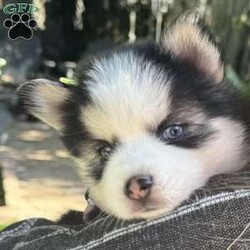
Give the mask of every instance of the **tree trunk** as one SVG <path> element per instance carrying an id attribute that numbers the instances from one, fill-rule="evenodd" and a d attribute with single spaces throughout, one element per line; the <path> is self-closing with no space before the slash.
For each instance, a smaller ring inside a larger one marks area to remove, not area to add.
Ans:
<path id="1" fill-rule="evenodd" d="M 249 0 L 237 0 L 239 1 L 231 0 L 212 0 L 212 27 L 218 39 L 217 39 L 220 46 L 224 53 L 224 61 L 228 64 L 232 65 L 243 78 L 247 73 L 246 71 L 248 67 L 245 65 L 243 65 L 243 60 L 246 64 L 248 60 L 244 60 L 245 55 L 243 52 L 249 50 L 248 46 L 249 28 L 242 22 L 242 18 L 244 14 L 246 15 L 250 8 L 250 4 Z"/>
<path id="2" fill-rule="evenodd" d="M 6 205 L 5 200 L 5 196 L 3 184 L 3 176 L 2 171 L 2 167 L 0 164 L 0 206 L 2 206 Z"/>

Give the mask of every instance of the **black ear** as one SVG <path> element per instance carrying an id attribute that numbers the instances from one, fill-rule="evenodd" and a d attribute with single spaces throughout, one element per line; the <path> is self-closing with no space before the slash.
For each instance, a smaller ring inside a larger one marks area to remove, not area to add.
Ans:
<path id="1" fill-rule="evenodd" d="M 191 16 L 188 16 L 178 21 L 163 34 L 161 42 L 162 47 L 166 50 L 170 52 L 173 57 L 179 60 L 187 63 L 195 67 L 199 71 L 208 77 L 216 82 L 221 82 L 224 74 L 223 70 L 223 66 L 220 59 L 220 54 L 217 48 L 209 39 L 207 35 L 203 33 L 200 27 L 197 23 L 197 17 L 196 19 Z"/>
<path id="2" fill-rule="evenodd" d="M 61 113 L 62 113 L 60 109 L 62 105 L 69 97 L 70 92 L 67 88 L 63 87 L 60 83 L 44 79 L 37 79 L 25 83 L 20 86 L 17 91 L 21 100 L 24 104 L 28 111 L 35 116 L 48 124 L 56 129 L 56 130 L 61 131 L 62 129 L 61 117 Z"/>

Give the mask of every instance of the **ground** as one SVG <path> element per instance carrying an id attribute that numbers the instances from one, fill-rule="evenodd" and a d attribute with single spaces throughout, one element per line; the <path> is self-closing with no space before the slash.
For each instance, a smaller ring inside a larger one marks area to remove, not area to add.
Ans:
<path id="1" fill-rule="evenodd" d="M 24 122 L 12 120 L 0 139 L 0 162 L 4 171 L 4 185 L 6 193 L 6 198 L 7 206 L 0 207 L 0 225 L 19 220 L 32 217 L 42 217 L 54 220 L 58 218 L 61 214 L 69 209 L 75 209 L 82 210 L 85 208 L 84 193 L 84 187 L 73 161 L 69 158 L 60 141 L 57 133 L 46 125 L 39 122 Z"/>

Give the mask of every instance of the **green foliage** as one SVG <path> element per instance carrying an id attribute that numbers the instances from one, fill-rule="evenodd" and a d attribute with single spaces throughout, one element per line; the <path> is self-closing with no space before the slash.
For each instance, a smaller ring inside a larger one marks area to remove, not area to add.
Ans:
<path id="1" fill-rule="evenodd" d="M 231 82 L 234 86 L 235 87 L 240 90 L 242 90 L 243 89 L 245 84 L 243 82 L 239 77 L 231 65 L 226 65 L 225 70 L 225 76 L 227 80 Z"/>
<path id="2" fill-rule="evenodd" d="M 233 24 L 240 29 L 245 26 L 250 27 L 250 15 L 247 13 L 243 13 L 239 16 L 233 17 L 232 20 Z"/>
<path id="3" fill-rule="evenodd" d="M 0 77 L 2 74 L 2 68 L 7 65 L 7 61 L 3 58 L 0 57 Z"/>
<path id="4" fill-rule="evenodd" d="M 6 224 L 0 224 L 0 231 L 1 231 L 9 225 Z"/>
<path id="5" fill-rule="evenodd" d="M 60 77 L 59 79 L 59 83 L 60 82 L 66 85 L 76 85 L 76 84 L 75 80 L 70 78 L 64 77 Z"/>
<path id="6" fill-rule="evenodd" d="M 250 82 L 244 81 L 242 80 L 231 65 L 226 65 L 225 70 L 225 78 L 236 88 L 245 96 L 250 97 Z"/>

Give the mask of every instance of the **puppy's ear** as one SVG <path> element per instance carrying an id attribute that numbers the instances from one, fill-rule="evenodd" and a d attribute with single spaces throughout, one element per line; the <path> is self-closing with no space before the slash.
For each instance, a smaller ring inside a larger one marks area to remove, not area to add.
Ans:
<path id="1" fill-rule="evenodd" d="M 178 21 L 168 30 L 163 34 L 161 42 L 162 47 L 166 50 L 171 53 L 172 56 L 178 60 L 182 61 L 191 65 L 203 74 L 216 82 L 221 82 L 223 78 L 223 66 L 220 59 L 220 54 L 216 46 L 209 40 L 208 36 L 201 31 L 201 29 L 197 23 L 197 17 L 196 19 L 191 16 L 187 16 Z"/>
<path id="2" fill-rule="evenodd" d="M 61 115 L 62 111 L 61 111 L 63 103 L 68 99 L 70 94 L 69 90 L 59 83 L 48 80 L 42 79 L 37 79 L 25 83 L 20 86 L 17 90 L 21 101 L 25 106 L 30 113 L 56 129 L 56 130 L 60 131 L 62 130 Z"/>

